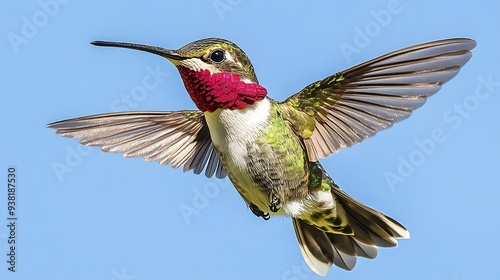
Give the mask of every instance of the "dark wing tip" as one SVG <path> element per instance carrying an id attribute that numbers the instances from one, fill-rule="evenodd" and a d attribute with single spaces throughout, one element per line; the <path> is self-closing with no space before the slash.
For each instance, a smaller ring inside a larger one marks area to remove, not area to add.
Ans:
<path id="1" fill-rule="evenodd" d="M 465 49 L 470 50 L 474 48 L 477 44 L 478 43 L 474 40 L 469 38 L 462 37 L 458 37 L 456 38 L 452 38 L 444 39 L 433 41 L 436 44 L 445 44 L 456 43 L 461 44 L 461 46 Z M 429 43 L 424 43 L 422 44 L 416 45 L 416 47 L 419 46 L 424 46 L 428 44 Z"/>
<path id="2" fill-rule="evenodd" d="M 46 124 L 46 128 L 53 128 L 53 129 L 57 128 L 58 124 L 62 121 L 57 121 L 55 122 L 54 122 Z"/>

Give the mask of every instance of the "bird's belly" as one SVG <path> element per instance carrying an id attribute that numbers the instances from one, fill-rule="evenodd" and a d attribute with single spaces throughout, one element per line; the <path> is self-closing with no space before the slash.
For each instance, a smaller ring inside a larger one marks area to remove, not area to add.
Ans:
<path id="1" fill-rule="evenodd" d="M 212 113 L 205 113 L 206 119 L 210 130 L 212 141 L 225 171 L 239 193 L 248 204 L 253 203 L 261 209 L 267 209 L 269 202 L 268 194 L 253 178 L 253 172 L 249 165 L 249 146 L 255 145 L 261 135 L 263 130 L 268 124 L 268 118 L 271 107 L 270 101 L 266 98 L 241 110 L 220 109 Z"/>
<path id="2" fill-rule="evenodd" d="M 224 164 L 223 162 L 223 166 L 227 166 L 226 172 L 227 172 L 230 179 L 233 184 L 238 192 L 242 197 L 248 205 L 253 204 L 263 211 L 265 212 L 269 212 L 269 188 L 260 184 L 253 179 L 252 173 L 246 168 L 242 168 L 239 166 L 232 164 Z M 231 159 L 230 155 L 228 161 L 233 161 L 238 159 Z M 280 214 L 278 213 L 271 213 L 274 214 Z"/>
<path id="3" fill-rule="evenodd" d="M 283 120 L 270 117 L 271 105 L 269 100 L 265 99 L 240 110 L 218 110 L 212 113 L 204 113 L 211 133 L 212 140 L 222 165 L 238 192 L 248 204 L 253 204 L 263 211 L 278 215 L 286 214 L 282 208 L 274 213 L 270 211 L 270 201 L 273 195 L 278 195 L 283 202 L 294 196 L 305 196 L 304 188 L 307 192 L 306 172 L 302 166 L 297 167 L 295 162 L 305 162 L 305 153 L 301 148 L 299 142 L 290 135 L 291 131 L 286 127 L 273 124 L 272 122 L 283 122 Z"/>

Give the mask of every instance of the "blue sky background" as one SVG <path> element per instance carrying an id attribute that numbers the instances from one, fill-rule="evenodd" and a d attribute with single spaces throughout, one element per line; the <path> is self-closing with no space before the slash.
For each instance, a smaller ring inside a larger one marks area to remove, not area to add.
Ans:
<path id="1" fill-rule="evenodd" d="M 411 231 L 411 239 L 402 241 L 397 249 L 381 249 L 376 260 L 360 259 L 351 273 L 333 267 L 327 279 L 437 279 L 441 280 L 496 279 L 498 275 L 500 222 L 499 159 L 500 50 L 498 4 L 494 1 L 397 1 L 393 0 L 357 1 L 280 2 L 235 0 L 197 1 L 32 1 L 1 1 L 0 40 L 2 100 L 0 104 L 2 135 L 0 156 L 0 279 L 91 279 L 98 280 L 189 279 L 320 279 L 304 264 L 290 220 L 277 218 L 264 222 L 249 211 L 228 180 L 209 179 L 136 158 L 131 159 L 78 145 L 78 140 L 59 137 L 44 125 L 63 119 L 113 111 L 194 109 L 175 68 L 161 57 L 136 51 L 94 47 L 88 43 L 94 40 L 135 42 L 177 48 L 193 40 L 208 37 L 222 37 L 236 42 L 251 58 L 261 83 L 274 99 L 283 100 L 311 82 L 388 52 L 411 45 L 448 37 L 470 37 L 478 41 L 471 60 L 460 73 L 408 119 L 362 143 L 321 161 L 337 183 L 355 198 L 397 219 Z M 7 169 L 10 165 L 17 168 L 17 260 L 15 273 L 7 271 Z M 145 90 L 142 81 L 150 74 L 156 85 Z M 397 182 L 386 180 L 388 173 L 401 177 Z M 181 209 L 190 209 L 189 215 L 183 215 Z M 428 143 L 426 151 L 417 143 Z M 439 139 L 432 138 L 435 133 L 442 133 Z"/>

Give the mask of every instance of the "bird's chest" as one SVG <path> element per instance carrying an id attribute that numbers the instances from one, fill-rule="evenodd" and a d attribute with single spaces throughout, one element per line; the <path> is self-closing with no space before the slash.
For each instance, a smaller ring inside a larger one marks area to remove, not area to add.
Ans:
<path id="1" fill-rule="evenodd" d="M 243 197 L 248 203 L 261 204 L 257 201 L 267 202 L 268 198 L 264 187 L 255 180 L 256 173 L 267 173 L 268 171 L 260 170 L 256 170 L 253 166 L 252 162 L 265 160 L 263 154 L 258 151 L 269 149 L 269 145 L 261 141 L 264 132 L 269 125 L 268 119 L 271 105 L 269 100 L 265 99 L 239 110 L 221 109 L 211 113 L 205 113 L 207 123 L 209 127 L 213 143 L 224 168 L 232 182 Z"/>
<path id="2" fill-rule="evenodd" d="M 218 110 L 212 113 L 205 114 L 210 131 L 212 140 L 224 168 L 236 188 L 246 202 L 254 204 L 264 211 L 268 211 L 270 200 L 277 196 L 281 202 L 305 196 L 308 174 L 303 165 L 306 161 L 305 154 L 296 137 L 280 116 L 277 108 L 272 107 L 271 101 L 265 99 L 240 110 Z M 280 212 L 275 214 L 284 214 Z"/>

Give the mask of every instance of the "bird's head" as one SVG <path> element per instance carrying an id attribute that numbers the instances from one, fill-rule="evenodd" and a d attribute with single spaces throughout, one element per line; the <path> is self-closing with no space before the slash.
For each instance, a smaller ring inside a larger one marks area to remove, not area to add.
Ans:
<path id="1" fill-rule="evenodd" d="M 91 44 L 99 46 L 119 47 L 140 50 L 156 54 L 166 58 L 176 66 L 182 78 L 187 91 L 198 108 L 203 111 L 213 112 L 219 108 L 242 109 L 256 101 L 264 99 L 267 94 L 266 89 L 259 85 L 252 64 L 244 52 L 235 44 L 227 40 L 216 38 L 209 38 L 192 42 L 176 50 L 172 50 L 148 45 L 128 43 L 95 41 Z"/>

